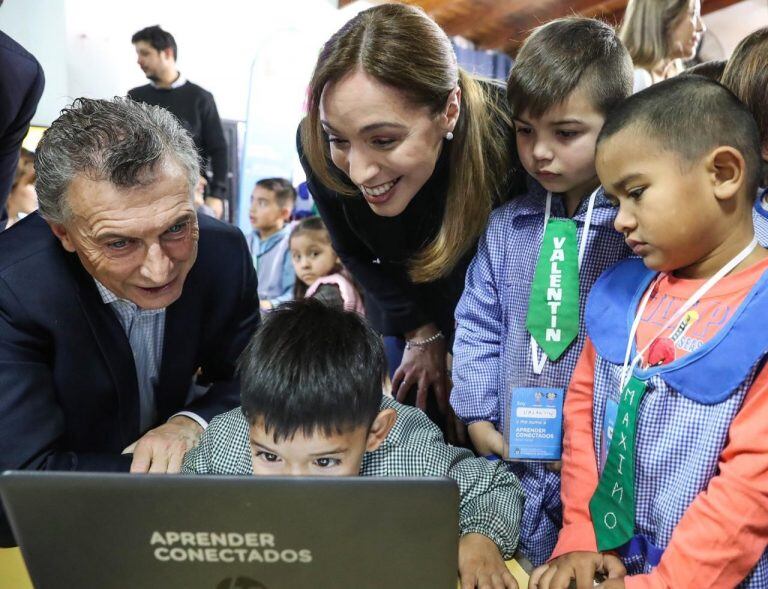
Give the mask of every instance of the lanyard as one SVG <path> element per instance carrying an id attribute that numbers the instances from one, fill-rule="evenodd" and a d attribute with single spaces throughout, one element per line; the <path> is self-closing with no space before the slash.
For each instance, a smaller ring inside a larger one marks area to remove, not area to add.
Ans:
<path id="1" fill-rule="evenodd" d="M 657 277 L 647 290 L 637 310 L 630 332 L 621 374 L 620 390 L 624 388 L 633 372 L 652 343 L 676 322 L 680 320 L 700 299 L 724 277 L 728 274 L 740 263 L 750 255 L 757 245 L 757 240 L 754 236 L 749 244 L 710 278 L 695 292 L 686 301 L 670 318 L 638 353 L 634 357 L 630 363 L 631 351 L 640 322 L 648 301 L 661 275 Z"/>
<path id="2" fill-rule="evenodd" d="M 580 270 L 585 253 L 588 235 L 591 223 L 595 200 L 600 187 L 598 187 L 589 197 L 578 253 L 578 265 Z M 534 373 L 538 375 L 542 373 L 547 361 L 547 356 L 545 353 L 539 354 L 539 347 L 532 335 L 530 338 L 531 360 Z M 544 228 L 542 232 L 542 241 L 551 215 L 551 210 L 552 192 L 547 192 L 544 222 Z"/>

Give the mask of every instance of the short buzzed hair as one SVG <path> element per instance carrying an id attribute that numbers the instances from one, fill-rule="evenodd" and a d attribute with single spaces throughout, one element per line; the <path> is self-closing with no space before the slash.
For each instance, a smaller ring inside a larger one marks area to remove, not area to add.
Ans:
<path id="1" fill-rule="evenodd" d="M 527 111 L 534 117 L 539 117 L 552 107 L 565 101 L 573 91 L 580 87 L 585 89 L 595 109 L 605 115 L 632 92 L 633 72 L 631 58 L 611 26 L 598 20 L 579 17 L 569 17 L 552 21 L 534 30 L 523 45 L 518 54 L 507 83 L 508 99 L 513 115 L 518 116 Z"/>
<path id="2" fill-rule="evenodd" d="M 750 112 L 733 93 L 715 81 L 697 75 L 686 75 L 673 78 L 656 84 L 628 98 L 609 115 L 598 137 L 597 145 L 621 131 L 631 128 L 655 141 L 660 151 L 672 153 L 686 166 L 692 165 L 718 146 L 729 146 L 739 151 L 746 162 L 746 185 L 749 197 L 754 198 L 760 175 L 760 141 L 757 127 Z"/>
<path id="3" fill-rule="evenodd" d="M 296 191 L 290 181 L 284 178 L 275 177 L 262 179 L 257 181 L 256 185 L 274 193 L 277 204 L 281 207 L 288 207 L 292 208 L 296 200 Z"/>

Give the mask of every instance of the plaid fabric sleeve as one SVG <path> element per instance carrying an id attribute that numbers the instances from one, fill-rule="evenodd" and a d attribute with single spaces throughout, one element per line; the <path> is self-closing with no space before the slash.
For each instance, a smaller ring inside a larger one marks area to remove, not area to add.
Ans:
<path id="1" fill-rule="evenodd" d="M 252 474 L 249 440 L 248 425 L 243 415 L 242 410 L 238 407 L 218 416 L 211 420 L 210 424 L 203 434 L 198 445 L 186 453 L 182 466 L 181 472 L 192 474 L 226 474 L 245 475 Z"/>
<path id="2" fill-rule="evenodd" d="M 480 533 L 494 541 L 505 559 L 512 558 L 518 543 L 523 503 L 523 491 L 515 475 L 506 469 L 504 463 L 475 457 L 469 450 L 448 445 L 444 440 L 440 431 L 424 416 L 425 423 L 419 434 L 415 434 L 409 442 L 423 454 L 424 476 L 450 477 L 456 481 L 460 490 L 459 524 L 460 534 Z"/>
<path id="3" fill-rule="evenodd" d="M 501 372 L 500 350 L 502 337 L 505 333 L 501 307 L 489 244 L 494 242 L 494 236 L 502 232 L 505 217 L 498 215 L 503 211 L 496 211 L 491 218 L 487 232 L 480 240 L 476 254 L 468 269 L 464 291 L 456 309 L 457 326 L 453 351 L 453 386 L 450 399 L 453 408 L 459 418 L 467 424 L 478 421 L 488 421 L 496 424 L 499 419 L 499 380 Z"/>

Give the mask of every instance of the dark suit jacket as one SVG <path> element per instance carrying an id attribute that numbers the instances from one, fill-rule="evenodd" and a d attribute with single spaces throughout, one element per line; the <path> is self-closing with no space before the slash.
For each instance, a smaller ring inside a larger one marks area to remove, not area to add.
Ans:
<path id="1" fill-rule="evenodd" d="M 0 231 L 5 227 L 7 216 L 5 205 L 14 179 L 22 141 L 28 130 L 31 119 L 34 114 L 44 86 L 44 77 L 42 68 L 34 57 L 12 39 L 0 31 Z"/>
<path id="2" fill-rule="evenodd" d="M 139 399 L 135 367 L 129 342 L 114 312 L 102 301 L 92 277 L 86 272 L 76 255 L 66 252 L 43 219 L 34 213 L 0 235 L 0 469 L 73 470 L 128 470 L 131 456 L 121 456 L 121 451 L 139 437 Z M 239 405 L 239 386 L 234 373 L 236 360 L 260 321 L 256 274 L 243 234 L 236 228 L 201 215 L 198 257 L 187 277 L 180 298 L 167 308 L 163 352 L 156 398 L 159 424 L 183 408 L 208 419 Z M 190 384 L 199 367 L 203 379 L 214 383 L 204 396 L 188 402 Z M 2 524 L 0 520 L 0 546 L 12 540 Z"/>

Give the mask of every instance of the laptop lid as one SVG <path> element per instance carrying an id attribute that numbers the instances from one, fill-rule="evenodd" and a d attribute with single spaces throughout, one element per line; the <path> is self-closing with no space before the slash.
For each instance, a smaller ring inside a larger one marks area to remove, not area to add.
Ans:
<path id="1" fill-rule="evenodd" d="M 8 471 L 0 477 L 0 493 L 34 585 L 39 589 L 69 587 L 88 588 L 138 587 L 235 589 L 415 587 L 423 589 L 456 587 L 457 572 L 458 526 L 458 488 L 452 479 L 296 477 L 252 477 Z"/>

